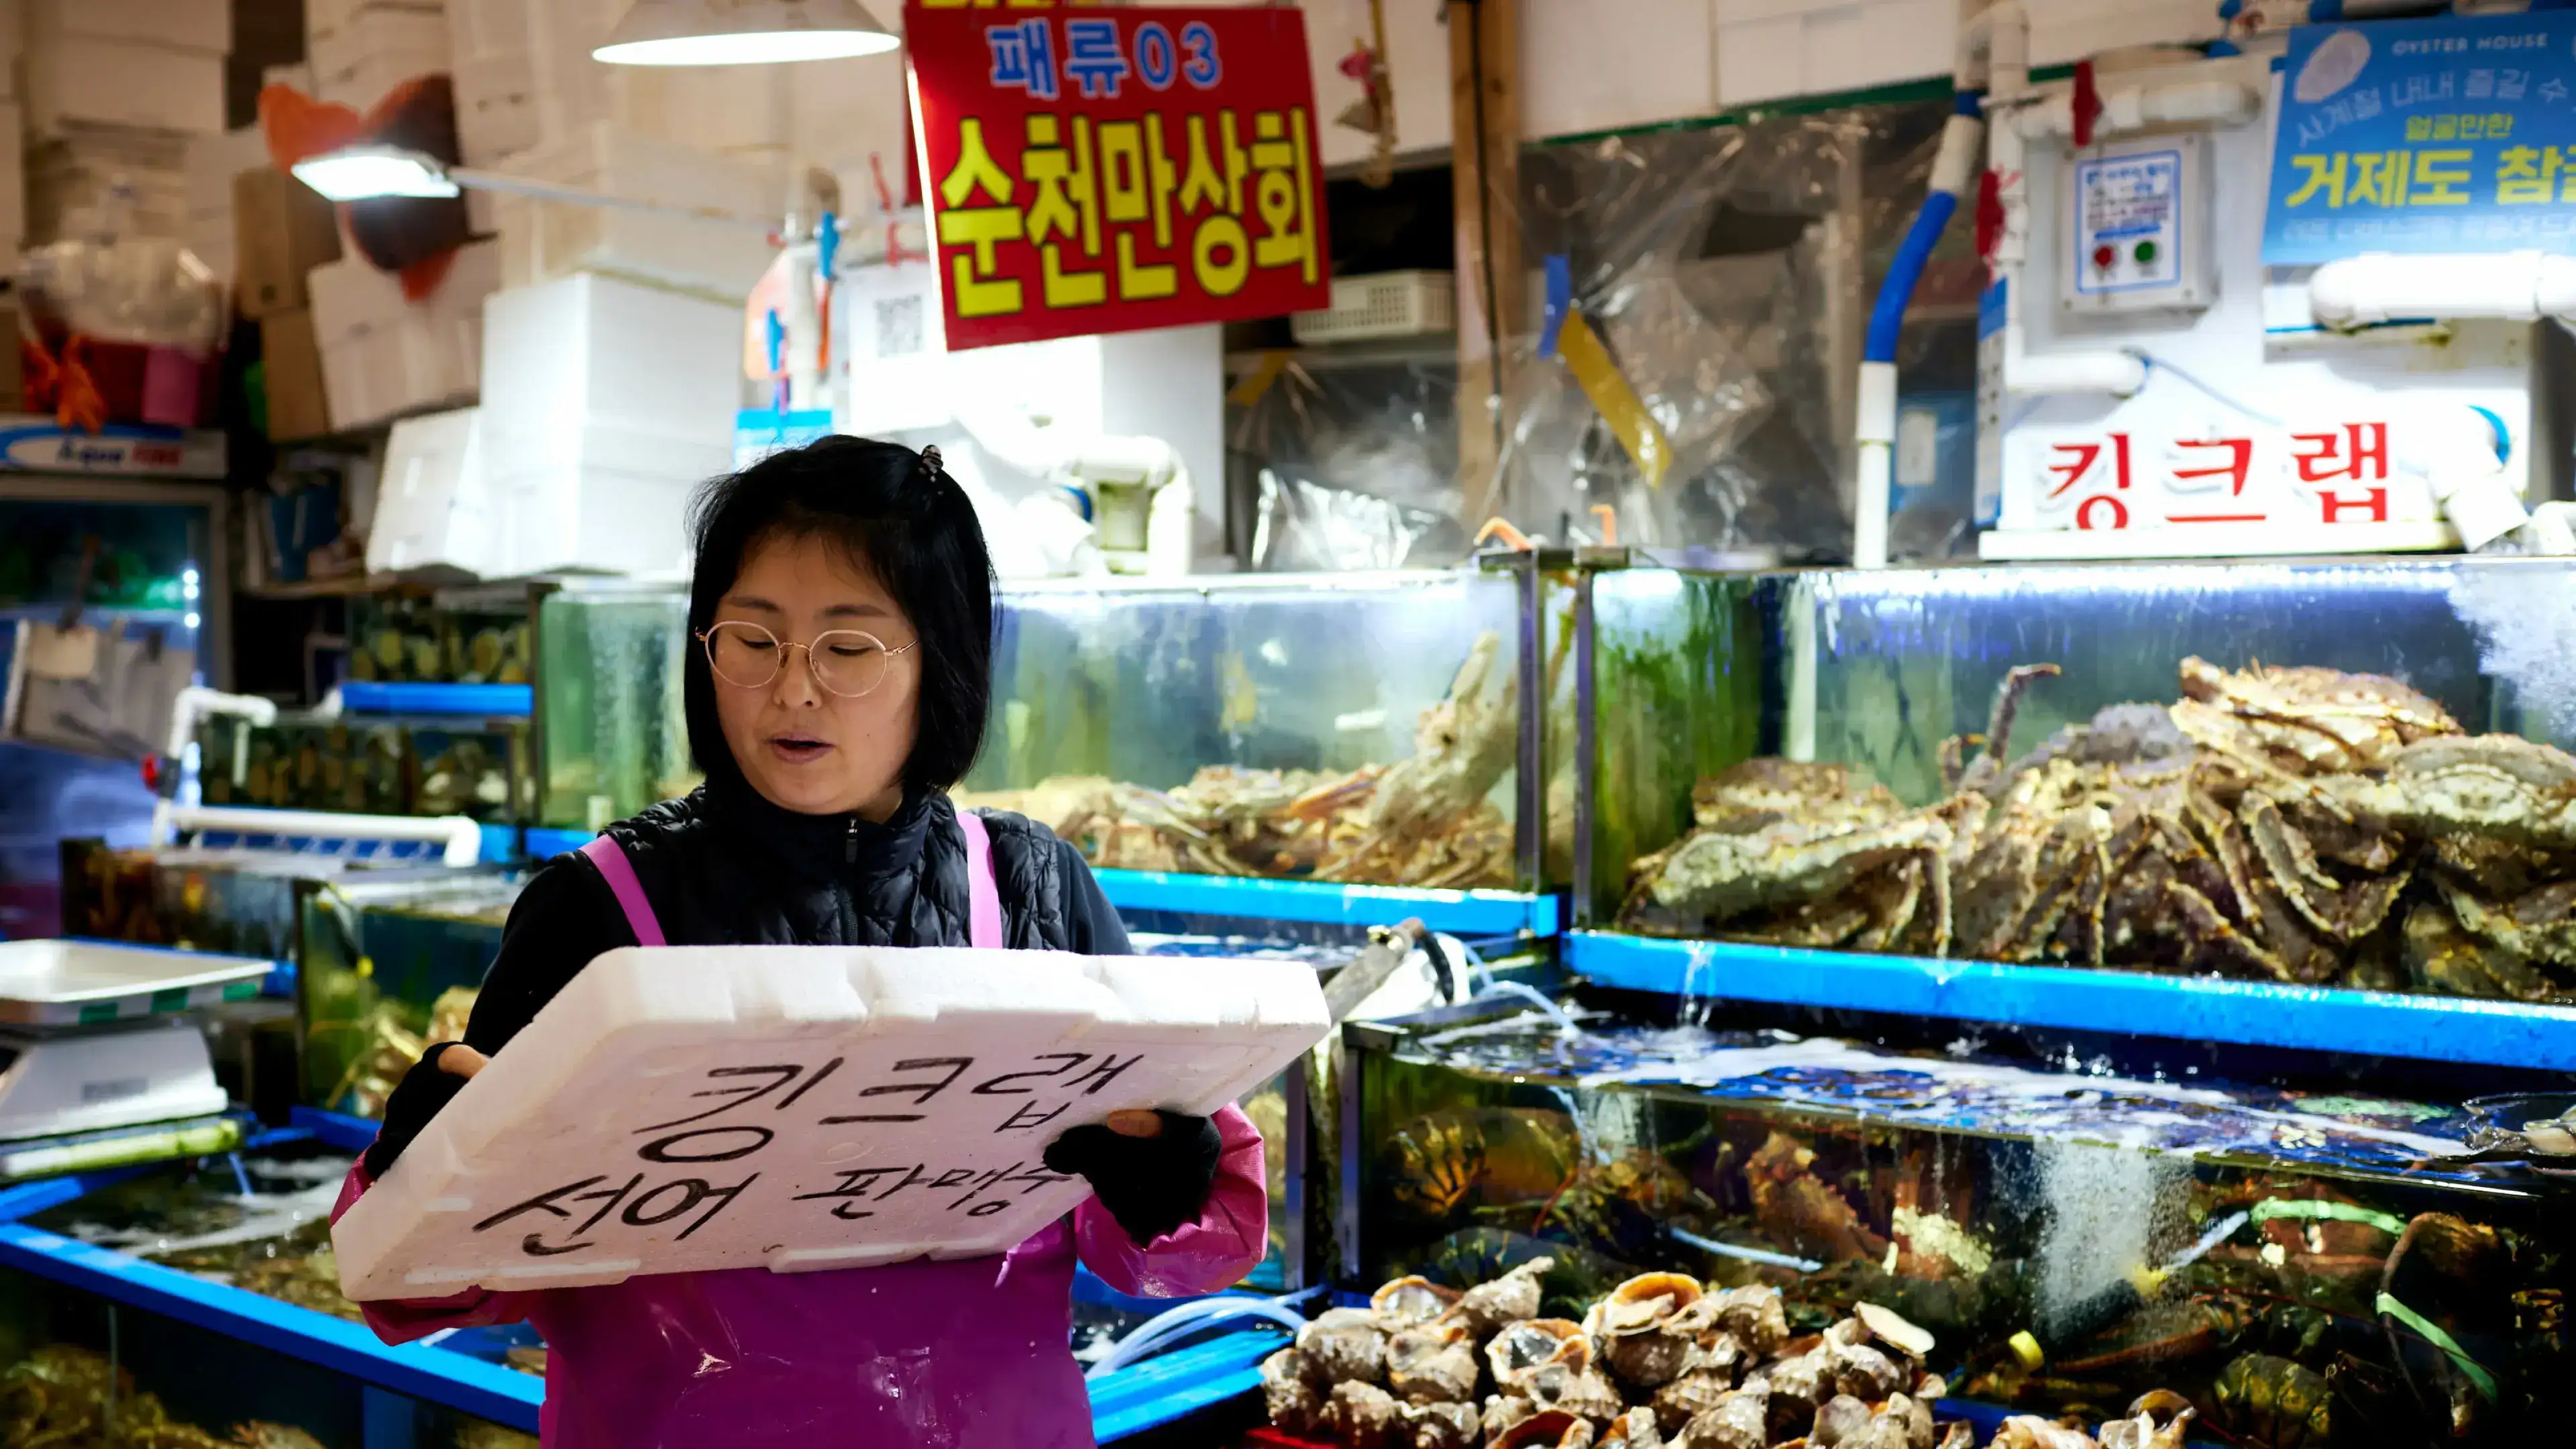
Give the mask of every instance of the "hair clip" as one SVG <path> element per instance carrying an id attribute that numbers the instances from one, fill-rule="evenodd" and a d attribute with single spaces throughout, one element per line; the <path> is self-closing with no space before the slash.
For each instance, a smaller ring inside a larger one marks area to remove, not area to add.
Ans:
<path id="1" fill-rule="evenodd" d="M 934 476 L 940 471 L 942 462 L 940 451 L 936 445 L 927 445 L 920 452 L 920 462 L 924 471 Z"/>

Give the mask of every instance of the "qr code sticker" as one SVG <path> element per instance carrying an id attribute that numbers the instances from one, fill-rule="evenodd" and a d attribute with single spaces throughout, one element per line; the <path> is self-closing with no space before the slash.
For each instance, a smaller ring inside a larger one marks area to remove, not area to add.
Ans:
<path id="1" fill-rule="evenodd" d="M 918 295 L 878 300 L 875 304 L 877 341 L 876 355 L 887 358 L 917 354 L 923 350 L 923 300 Z"/>

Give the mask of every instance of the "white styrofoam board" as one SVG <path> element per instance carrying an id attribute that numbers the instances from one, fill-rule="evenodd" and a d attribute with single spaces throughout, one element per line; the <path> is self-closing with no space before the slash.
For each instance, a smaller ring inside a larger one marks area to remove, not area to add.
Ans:
<path id="1" fill-rule="evenodd" d="M 1208 1114 L 1279 1071 L 1322 1037 L 1329 1023 L 1312 969 L 1297 963 L 1082 957 L 1062 953 L 767 946 L 614 950 L 595 959 L 431 1121 L 393 1168 L 333 1228 L 344 1290 L 358 1300 L 609 1283 L 644 1274 L 754 1267 L 799 1271 L 1000 1254 L 1072 1209 L 1092 1190 L 1042 1167 L 1044 1145 L 1067 1129 L 1134 1107 Z"/>

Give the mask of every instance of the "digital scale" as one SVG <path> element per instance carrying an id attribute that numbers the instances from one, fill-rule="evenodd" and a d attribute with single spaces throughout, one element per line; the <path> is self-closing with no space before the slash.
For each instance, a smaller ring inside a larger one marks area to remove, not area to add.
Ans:
<path id="1" fill-rule="evenodd" d="M 215 1080 L 210 1053 L 200 1029 L 179 1013 L 254 996 L 273 963 L 257 959 L 80 940 L 0 942 L 0 1144 L 210 1118 L 226 1111 L 229 1099 Z"/>

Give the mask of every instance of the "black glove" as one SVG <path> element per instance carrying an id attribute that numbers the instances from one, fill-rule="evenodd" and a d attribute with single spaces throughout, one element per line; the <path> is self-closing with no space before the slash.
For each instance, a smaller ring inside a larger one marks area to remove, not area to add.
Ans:
<path id="1" fill-rule="evenodd" d="M 446 1049 L 459 1043 L 439 1042 L 429 1046 L 388 1097 L 379 1133 L 363 1154 L 363 1163 L 371 1177 L 380 1181 L 414 1139 L 465 1084 L 467 1079 L 442 1071 L 438 1063 Z"/>
<path id="2" fill-rule="evenodd" d="M 1194 1221 L 1205 1208 L 1222 1150 L 1220 1134 L 1209 1118 L 1159 1111 L 1164 1131 L 1151 1138 L 1130 1137 L 1098 1124 L 1069 1129 L 1046 1148 L 1042 1161 L 1049 1171 L 1088 1178 L 1099 1201 L 1139 1246 L 1146 1246 L 1182 1225 Z"/>

